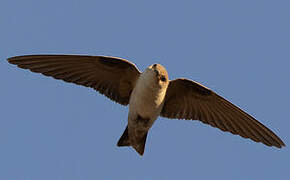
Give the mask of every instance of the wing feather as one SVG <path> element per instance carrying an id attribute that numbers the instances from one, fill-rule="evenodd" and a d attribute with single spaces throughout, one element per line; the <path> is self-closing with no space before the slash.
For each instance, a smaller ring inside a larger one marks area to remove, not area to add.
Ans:
<path id="1" fill-rule="evenodd" d="M 285 146 L 282 140 L 273 132 L 250 115 L 204 86 L 191 80 L 183 79 L 175 79 L 177 80 L 170 81 L 165 99 L 164 106 L 161 113 L 161 116 L 169 118 L 199 120 L 214 127 L 221 129 L 223 131 L 227 131 L 245 138 L 249 138 L 256 142 L 261 142 L 268 146 L 275 146 L 279 148 Z"/>
<path id="2" fill-rule="evenodd" d="M 60 79 L 68 82 L 93 88 L 116 102 L 127 106 L 129 102 L 130 95 L 140 74 L 140 72 L 134 64 L 126 60 L 120 58 L 103 56 L 92 56 L 70 55 L 28 55 L 26 56 L 19 56 L 8 58 L 8 62 L 16 65 L 21 68 L 31 70 L 32 72 L 41 73 L 47 76 L 50 76 L 56 79 Z"/>

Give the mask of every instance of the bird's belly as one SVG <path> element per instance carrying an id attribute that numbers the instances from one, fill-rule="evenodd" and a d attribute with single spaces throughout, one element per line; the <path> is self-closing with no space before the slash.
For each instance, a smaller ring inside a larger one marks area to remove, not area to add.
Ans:
<path id="1" fill-rule="evenodd" d="M 130 111 L 133 112 L 133 113 L 145 118 L 150 118 L 150 119 L 154 117 L 157 118 L 161 110 L 163 103 L 156 103 L 155 98 L 151 96 L 153 95 L 148 95 L 146 96 L 147 93 L 143 93 L 145 94 L 139 95 L 131 96 L 129 107 Z"/>
<path id="2" fill-rule="evenodd" d="M 164 94 L 157 89 L 143 88 L 138 88 L 137 86 L 137 88 L 133 90 L 130 100 L 129 105 L 129 109 L 130 113 L 136 114 L 144 118 L 148 118 L 152 119 L 152 118 L 156 119 L 159 115 L 163 106 Z"/>

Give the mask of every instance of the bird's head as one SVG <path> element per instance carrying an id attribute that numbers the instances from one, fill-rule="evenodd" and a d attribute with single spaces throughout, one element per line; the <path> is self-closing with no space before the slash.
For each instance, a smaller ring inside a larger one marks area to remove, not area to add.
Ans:
<path id="1" fill-rule="evenodd" d="M 149 76 L 158 86 L 163 88 L 164 87 L 168 88 L 167 87 L 169 82 L 168 74 L 166 70 L 162 65 L 158 64 L 154 64 L 150 66 L 145 70 L 145 74 L 148 74 L 148 78 Z"/>

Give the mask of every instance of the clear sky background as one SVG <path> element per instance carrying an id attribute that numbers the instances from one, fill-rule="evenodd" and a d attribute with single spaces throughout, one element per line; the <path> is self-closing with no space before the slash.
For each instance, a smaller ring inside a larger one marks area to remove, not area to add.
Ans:
<path id="1" fill-rule="evenodd" d="M 104 0 L 0 0 L 0 79 L 1 83 L 0 104 L 0 180 L 84 180 L 107 179 L 137 180 L 154 179 L 158 180 L 193 179 L 233 179 L 237 180 L 252 179 L 289 179 L 290 165 L 290 122 L 289 118 L 290 86 L 290 5 L 289 1 L 250 0 L 236 1 L 229 0 L 171 1 L 162 1 L 150 0 L 142 1 L 124 0 L 120 1 Z M 166 67 L 171 79 L 185 77 L 200 82 L 240 107 L 278 134 L 286 144 L 286 148 L 278 149 L 235 136 L 195 121 L 170 120 L 160 117 L 149 132 L 144 157 L 139 156 L 132 148 L 118 148 L 116 144 L 127 123 L 128 108 L 113 102 L 91 89 L 67 83 L 24 70 L 10 64 L 6 61 L 8 57 L 27 54 L 74 54 L 105 55 L 122 57 L 134 62 L 142 72 L 149 65 L 158 62 Z"/>

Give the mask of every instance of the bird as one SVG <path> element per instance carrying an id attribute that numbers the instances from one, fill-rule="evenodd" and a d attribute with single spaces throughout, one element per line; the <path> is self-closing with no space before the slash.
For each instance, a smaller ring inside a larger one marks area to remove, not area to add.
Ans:
<path id="1" fill-rule="evenodd" d="M 268 146 L 273 146 L 279 148 L 285 146 L 284 142 L 273 132 L 253 117 L 213 91 L 197 82 L 189 79 L 181 78 L 170 80 L 166 69 L 160 64 L 153 64 L 148 66 L 142 73 L 134 63 L 122 58 L 110 56 L 68 55 L 63 55 L 42 54 L 38 55 L 27 55 L 11 57 L 7 59 L 9 63 L 16 65 L 20 68 L 26 69 L 38 73 L 68 82 L 92 88 L 114 101 L 122 105 L 129 105 L 128 123 L 116 146 L 128 146 L 134 148 L 137 153 L 143 156 L 148 132 L 156 120 L 159 116 L 171 119 L 197 120 L 226 132 L 238 135 L 244 138 L 248 138 L 256 142 L 260 142 Z"/>

